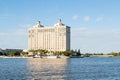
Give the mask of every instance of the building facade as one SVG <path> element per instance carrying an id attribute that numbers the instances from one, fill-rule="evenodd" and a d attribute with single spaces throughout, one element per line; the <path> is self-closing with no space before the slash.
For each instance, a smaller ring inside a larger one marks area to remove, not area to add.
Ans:
<path id="1" fill-rule="evenodd" d="M 57 20 L 59 21 L 52 27 L 44 27 L 44 26 L 40 24 L 40 20 L 39 23 L 38 21 L 36 25 L 28 30 L 28 37 L 29 35 L 28 40 L 28 49 L 31 50 L 35 50 L 42 49 L 50 51 L 63 51 L 70 50 L 70 27 L 63 24 L 62 24 L 61 20 Z"/>

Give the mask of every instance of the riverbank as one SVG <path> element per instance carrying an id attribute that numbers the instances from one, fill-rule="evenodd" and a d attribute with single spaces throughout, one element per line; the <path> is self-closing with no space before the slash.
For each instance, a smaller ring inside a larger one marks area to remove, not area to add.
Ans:
<path id="1" fill-rule="evenodd" d="M 11 56 L 13 57 L 9 56 L 0 56 L 0 58 L 34 58 L 32 57 L 28 57 L 16 56 Z"/>
<path id="2" fill-rule="evenodd" d="M 93 55 L 88 57 L 106 57 L 107 59 L 107 57 L 120 58 L 120 56 L 116 56 L 108 55 Z M 0 58 L 33 58 L 35 57 L 30 57 L 18 56 L 0 56 Z M 76 57 L 72 56 L 74 57 L 68 56 L 60 56 L 60 59 L 67 58 L 65 59 L 70 58 L 84 58 L 84 56 L 80 57 L 78 57 L 80 56 Z M 45 59 L 50 58 L 51 58 L 51 59 L 56 57 L 48 56 L 47 57 L 43 57 L 40 59 Z"/>
<path id="3" fill-rule="evenodd" d="M 34 57 L 30 57 L 18 56 L 0 56 L 0 58 L 32 58 Z M 42 59 L 44 59 L 51 58 L 52 60 L 52 57 L 49 56 L 45 57 L 42 57 Z M 63 58 L 61 59 L 66 58 L 71 58 L 66 56 L 62 56 L 59 58 Z M 54 58 L 55 58 L 54 56 L 53 59 Z"/>
<path id="4" fill-rule="evenodd" d="M 112 55 L 90 55 L 90 57 L 115 57 Z"/>

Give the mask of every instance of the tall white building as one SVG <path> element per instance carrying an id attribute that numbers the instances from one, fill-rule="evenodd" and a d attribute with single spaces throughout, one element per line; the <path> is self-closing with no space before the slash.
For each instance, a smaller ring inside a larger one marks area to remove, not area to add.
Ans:
<path id="1" fill-rule="evenodd" d="M 44 26 L 40 24 L 40 20 L 39 23 L 38 21 L 36 25 L 28 30 L 28 37 L 29 35 L 28 40 L 28 49 L 31 50 L 35 50 L 42 49 L 50 51 L 63 51 L 70 50 L 70 27 L 66 26 L 67 25 L 62 24 L 61 20 L 57 20 L 59 21 L 52 27 L 44 27 Z"/>

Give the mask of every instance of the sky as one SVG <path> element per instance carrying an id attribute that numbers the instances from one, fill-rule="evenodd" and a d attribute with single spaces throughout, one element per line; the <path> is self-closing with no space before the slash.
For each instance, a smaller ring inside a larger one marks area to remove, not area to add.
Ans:
<path id="1" fill-rule="evenodd" d="M 63 23 L 71 27 L 71 49 L 80 49 L 82 54 L 83 53 L 105 53 L 116 52 L 120 52 L 120 0 L 0 0 L 0 48 L 4 48 L 2 49 L 8 48 L 27 49 L 28 45 L 28 28 L 29 28 L 35 25 L 37 21 L 41 21 L 41 23 L 45 26 L 53 26 L 57 21 L 57 20 L 61 18 Z"/>

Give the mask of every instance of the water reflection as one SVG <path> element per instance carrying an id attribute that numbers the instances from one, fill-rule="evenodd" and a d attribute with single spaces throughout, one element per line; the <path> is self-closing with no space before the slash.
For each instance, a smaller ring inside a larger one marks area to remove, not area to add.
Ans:
<path id="1" fill-rule="evenodd" d="M 4 59 L 0 58 L 0 80 L 120 80 L 120 58 L 100 58 L 96 57 L 94 58 L 91 57 L 87 58 L 80 58 L 60 59 L 48 59 L 30 58 L 25 59 L 21 58 L 12 58 Z"/>
<path id="2" fill-rule="evenodd" d="M 31 76 L 29 76 L 29 79 L 33 79 L 34 80 L 34 79 L 45 80 L 59 80 L 57 79 L 62 80 L 67 79 L 67 75 L 68 73 L 67 69 L 68 65 L 67 66 L 68 60 L 69 59 L 47 59 L 33 58 L 35 59 L 31 58 L 29 59 L 28 60 L 28 64 L 27 64 L 29 72 Z"/>

